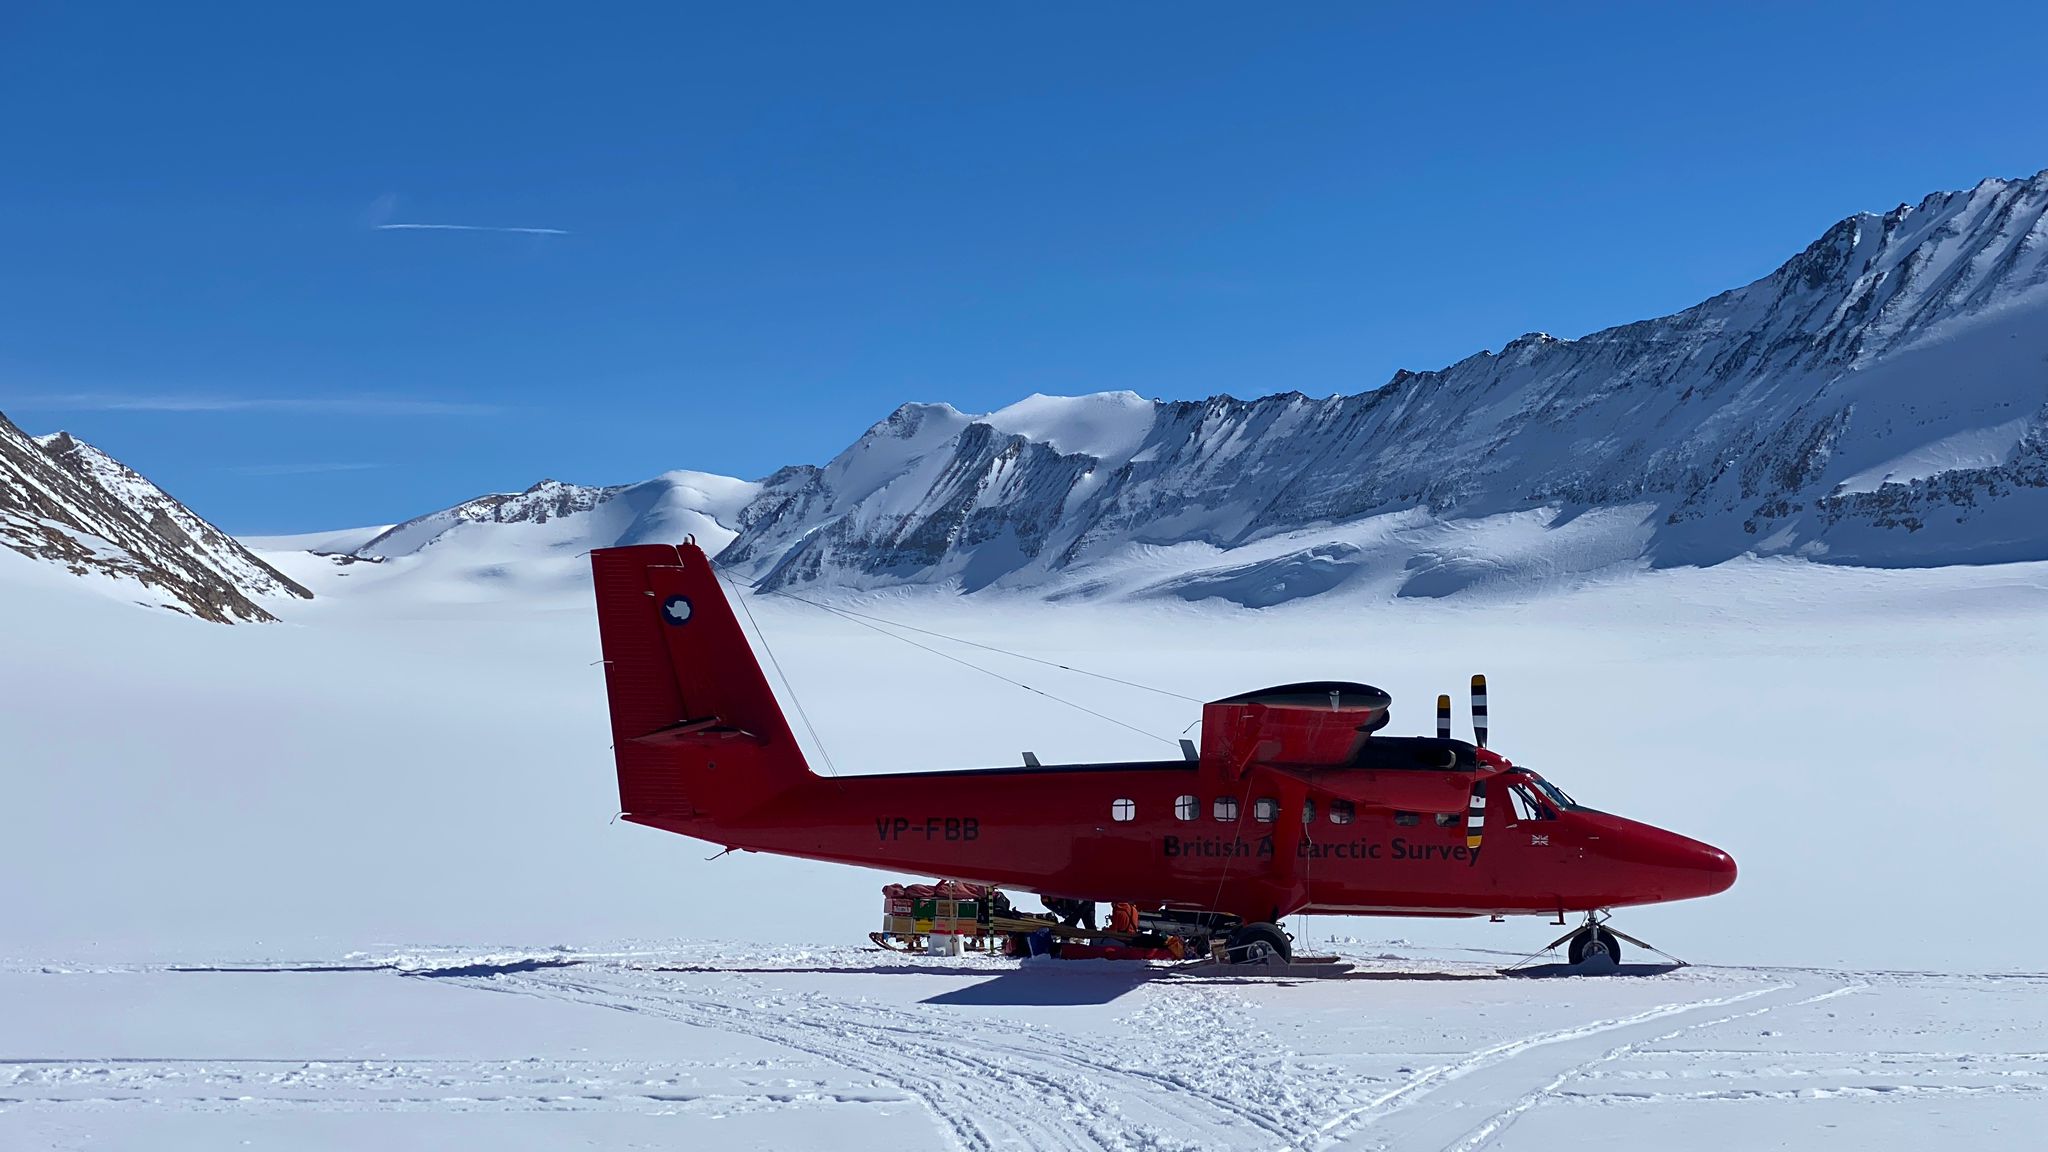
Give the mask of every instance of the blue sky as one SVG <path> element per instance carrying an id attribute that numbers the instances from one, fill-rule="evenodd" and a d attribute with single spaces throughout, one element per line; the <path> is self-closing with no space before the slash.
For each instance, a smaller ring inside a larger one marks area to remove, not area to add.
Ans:
<path id="1" fill-rule="evenodd" d="M 823 461 L 904 400 L 988 410 L 1026 395 L 1128 388 L 1153 397 L 1358 392 L 1538 329 L 1566 336 L 1674 310 L 1768 272 L 1844 215 L 2048 166 L 2048 82 L 2032 7 L 1958 4 L 1474 5 L 698 5 L 26 4 L 0 16 L 0 408 L 32 433 L 64 427 L 123 458 L 233 532 L 294 531 L 389 521 L 543 477 L 620 483 L 679 466 L 755 477 L 786 463 Z M 447 224 L 547 232 L 387 228 L 392 224 Z"/>

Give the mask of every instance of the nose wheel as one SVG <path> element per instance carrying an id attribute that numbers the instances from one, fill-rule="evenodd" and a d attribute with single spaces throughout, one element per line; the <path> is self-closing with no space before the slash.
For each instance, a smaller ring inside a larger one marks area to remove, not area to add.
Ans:
<path id="1" fill-rule="evenodd" d="M 1508 974 L 1515 974 L 1528 967 L 1538 958 L 1562 946 L 1566 946 L 1566 956 L 1570 968 L 1577 969 L 1590 962 L 1602 968 L 1619 965 L 1621 958 L 1621 941 L 1663 958 L 1676 966 L 1685 967 L 1685 962 L 1635 937 L 1607 925 L 1612 913 L 1602 909 L 1587 910 L 1583 923 L 1502 972 Z"/>
<path id="2" fill-rule="evenodd" d="M 1569 939 L 1568 950 L 1568 962 L 1575 966 L 1604 956 L 1609 963 L 1620 963 L 1621 954 L 1619 942 L 1614 932 L 1604 927 L 1589 926 L 1578 929 Z"/>

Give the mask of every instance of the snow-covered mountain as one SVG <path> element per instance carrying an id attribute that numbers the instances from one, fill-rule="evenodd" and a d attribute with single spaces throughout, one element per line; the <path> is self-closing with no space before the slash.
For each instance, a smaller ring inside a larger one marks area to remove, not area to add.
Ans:
<path id="1" fill-rule="evenodd" d="M 1884 567 L 2048 558 L 2048 171 L 1845 219 L 1770 275 L 1679 313 L 1566 340 L 1533 333 L 1435 372 L 1400 372 L 1383 387 L 1356 395 L 1160 402 L 1125 393 L 1029 400 L 976 416 L 939 404 L 905 404 L 826 465 L 785 468 L 755 485 L 704 477 L 601 490 L 546 482 L 523 494 L 485 497 L 393 529 L 358 553 L 384 559 L 449 539 L 452 529 L 547 526 L 552 548 L 581 548 L 644 539 L 730 540 L 720 559 L 773 587 L 923 584 L 1019 588 L 1050 596 L 1165 595 L 1270 604 L 1368 579 L 1405 594 L 1438 595 L 1523 574 L 1543 579 L 1622 566 L 1708 564 L 1751 552 Z M 649 522 L 639 509 L 653 500 L 667 515 Z"/>
<path id="2" fill-rule="evenodd" d="M 459 548 L 499 534 L 495 526 L 550 526 L 545 531 L 516 533 L 507 538 L 535 544 L 540 539 L 581 548 L 679 539 L 695 534 L 707 548 L 720 549 L 735 535 L 726 526 L 758 491 L 758 484 L 704 473 L 677 470 L 639 484 L 607 487 L 580 486 L 546 479 L 521 492 L 489 494 L 391 527 L 351 551 L 356 558 L 382 560 L 414 554 L 433 545 L 456 541 Z"/>
<path id="3" fill-rule="evenodd" d="M 521 492 L 488 494 L 378 531 L 318 534 L 312 538 L 252 538 L 248 543 L 319 587 L 332 586 L 326 578 L 346 573 L 351 590 L 397 582 L 415 599 L 466 600 L 484 596 L 572 593 L 580 606 L 589 572 L 583 553 L 593 547 L 694 538 L 714 552 L 730 543 L 740 511 L 758 494 L 759 484 L 703 473 L 677 470 L 638 484 L 590 488 L 546 479 Z M 307 550 L 326 560 L 308 564 Z"/>
<path id="4" fill-rule="evenodd" d="M 1246 562 L 1340 583 L 1344 567 L 1367 568 L 1400 539 L 1346 551 L 1342 526 L 1381 516 L 1407 540 L 1408 591 L 1460 588 L 1498 568 L 1496 532 L 1468 533 L 1439 550 L 1442 527 L 1538 519 L 1561 530 L 1595 509 L 1610 513 L 1590 560 L 1612 562 L 1620 551 L 1656 564 L 1710 563 L 1748 552 L 1792 552 L 1822 560 L 1878 565 L 1920 565 L 2048 557 L 2048 172 L 1845 219 L 1771 275 L 1680 313 L 1565 341 L 1534 333 L 1436 372 L 1397 374 L 1386 386 L 1360 395 L 1157 403 L 1126 394 L 1062 400 L 1039 397 L 982 418 L 927 404 L 903 407 L 824 468 L 780 472 L 746 511 L 725 560 L 751 568 L 769 585 L 957 580 L 965 587 L 1037 583 L 1141 547 L 1201 543 L 1223 552 L 1285 537 Z M 1160 589 L 1245 596 L 1275 591 L 1228 564 L 1212 577 L 1171 578 Z"/>
<path id="5" fill-rule="evenodd" d="M 452 533 L 473 525 L 500 524 L 544 524 L 590 511 L 617 495 L 621 489 L 581 486 L 545 479 L 520 493 L 492 493 L 392 526 L 351 551 L 360 558 L 378 560 L 414 553 Z"/>
<path id="6" fill-rule="evenodd" d="M 31 438 L 0 414 L 0 543 L 31 560 L 47 562 L 92 581 L 113 594 L 220 622 L 273 620 L 256 599 L 312 595 L 129 467 L 65 432 Z"/>

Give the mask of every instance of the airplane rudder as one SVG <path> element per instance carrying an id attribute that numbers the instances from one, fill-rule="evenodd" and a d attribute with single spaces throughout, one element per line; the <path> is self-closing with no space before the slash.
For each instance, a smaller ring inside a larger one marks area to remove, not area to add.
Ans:
<path id="1" fill-rule="evenodd" d="M 692 718 L 717 716 L 726 724 L 752 732 L 772 744 L 791 749 L 801 759 L 783 713 L 735 611 L 732 598 L 746 594 L 739 588 L 727 589 L 708 556 L 691 542 L 679 547 L 676 564 L 650 569 L 650 584 L 682 698 Z"/>
<path id="2" fill-rule="evenodd" d="M 671 545 L 642 545 L 591 551 L 594 596 L 614 740 L 631 739 L 674 723 L 681 717 L 682 703 L 679 687 L 661 631 L 648 573 L 653 566 L 677 564 L 677 550 Z"/>

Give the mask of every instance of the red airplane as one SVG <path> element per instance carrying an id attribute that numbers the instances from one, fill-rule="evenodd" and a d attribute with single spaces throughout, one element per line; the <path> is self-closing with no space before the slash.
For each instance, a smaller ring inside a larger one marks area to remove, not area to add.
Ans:
<path id="1" fill-rule="evenodd" d="M 1449 737 L 1449 697 L 1440 697 L 1436 737 L 1382 736 L 1392 698 L 1364 683 L 1316 682 L 1273 687 L 1205 704 L 1200 753 L 1186 740 L 1178 760 L 995 768 L 821 778 L 810 770 L 704 552 L 691 543 L 598 549 L 591 554 L 623 818 L 723 846 L 1020 889 L 1059 899 L 1136 903 L 1153 923 L 1179 923 L 1226 939 L 1232 959 L 1288 958 L 1291 944 L 1278 922 L 1295 913 L 1453 917 L 1586 913 L 1586 925 L 1571 937 L 1570 960 L 1620 948 L 1596 911 L 1718 894 L 1733 884 L 1737 867 L 1729 855 L 1701 841 L 1582 806 L 1540 776 L 1486 748 L 1484 678 L 1473 677 L 1474 744 Z"/>

